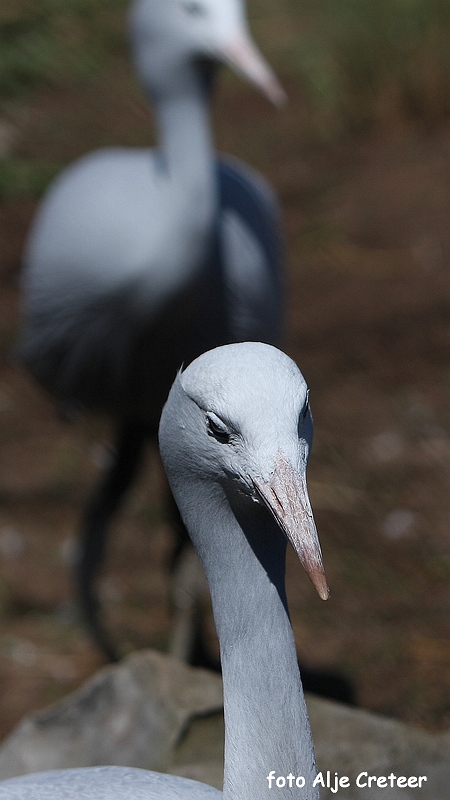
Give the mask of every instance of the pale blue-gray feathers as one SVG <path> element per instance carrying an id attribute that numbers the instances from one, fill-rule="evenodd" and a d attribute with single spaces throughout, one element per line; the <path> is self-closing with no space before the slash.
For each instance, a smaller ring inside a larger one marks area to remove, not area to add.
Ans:
<path id="1" fill-rule="evenodd" d="M 108 766 L 83 769 L 60 770 L 35 774 L 0 782 L 0 800 L 220 800 L 223 793 L 207 785 L 175 776 L 138 769 Z"/>

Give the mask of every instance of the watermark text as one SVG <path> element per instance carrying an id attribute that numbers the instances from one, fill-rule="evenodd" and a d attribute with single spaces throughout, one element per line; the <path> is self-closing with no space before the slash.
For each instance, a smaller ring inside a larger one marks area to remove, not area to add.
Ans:
<path id="1" fill-rule="evenodd" d="M 353 779 L 346 775 L 340 775 L 336 772 L 326 771 L 318 773 L 312 783 L 312 787 L 329 788 L 332 794 L 337 794 L 340 789 L 349 788 L 352 784 L 359 788 L 421 788 L 427 780 L 427 776 L 397 776 L 392 772 L 388 775 L 372 775 L 367 771 L 362 771 Z M 306 778 L 301 775 L 295 775 L 291 772 L 287 775 L 277 775 L 274 769 L 266 776 L 269 789 L 300 788 L 306 788 Z"/>

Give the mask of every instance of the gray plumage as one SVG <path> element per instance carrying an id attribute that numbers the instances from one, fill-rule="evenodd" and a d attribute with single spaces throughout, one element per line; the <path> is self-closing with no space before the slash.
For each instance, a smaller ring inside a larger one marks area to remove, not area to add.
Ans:
<path id="1" fill-rule="evenodd" d="M 0 783 L 0 800 L 95 800 L 150 800 L 220 800 L 222 793 L 214 788 L 186 779 L 159 773 L 151 773 L 144 770 L 119 767 L 94 767 L 86 769 L 58 770 L 30 775 Z"/>
<path id="2" fill-rule="evenodd" d="M 201 356 L 177 376 L 162 414 L 159 435 L 162 459 L 180 512 L 204 566 L 211 592 L 215 621 L 220 643 L 224 690 L 225 740 L 224 800 L 270 800 L 275 791 L 280 800 L 319 800 L 319 789 L 311 787 L 317 771 L 285 593 L 285 559 L 287 539 L 291 542 L 322 598 L 328 595 L 317 534 L 306 488 L 306 468 L 312 440 L 312 424 L 306 383 L 294 362 L 276 348 L 261 343 L 242 343 L 218 348 Z M 118 768 L 66 771 L 16 779 L 0 784 L 0 800 L 103 800 L 110 797 L 116 800 L 208 800 L 223 794 L 198 783 L 150 772 Z M 306 787 L 268 788 L 267 774 L 273 769 L 277 775 L 305 776 Z"/>

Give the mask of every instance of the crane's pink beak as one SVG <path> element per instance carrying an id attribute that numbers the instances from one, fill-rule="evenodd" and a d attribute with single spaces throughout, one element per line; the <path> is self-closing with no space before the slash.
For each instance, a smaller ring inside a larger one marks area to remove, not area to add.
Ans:
<path id="1" fill-rule="evenodd" d="M 249 36 L 244 34 L 222 46 L 222 52 L 225 59 L 230 66 L 239 72 L 264 93 L 275 106 L 283 106 L 288 98 L 276 76 Z"/>
<path id="2" fill-rule="evenodd" d="M 253 478 L 253 483 L 257 492 L 294 548 L 303 566 L 319 595 L 324 600 L 328 599 L 329 591 L 322 561 L 322 555 L 316 527 L 308 495 L 305 473 L 299 474 L 281 453 L 279 452 L 274 472 L 268 482 Z"/>

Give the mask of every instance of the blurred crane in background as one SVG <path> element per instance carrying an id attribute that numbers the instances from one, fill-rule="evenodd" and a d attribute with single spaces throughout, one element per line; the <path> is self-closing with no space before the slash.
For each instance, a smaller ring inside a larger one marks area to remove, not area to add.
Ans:
<path id="1" fill-rule="evenodd" d="M 275 198 L 263 179 L 241 162 L 215 156 L 209 116 L 210 96 L 218 63 L 225 62 L 245 76 L 278 105 L 284 101 L 283 89 L 253 43 L 247 28 L 244 0 L 137 0 L 132 4 L 130 19 L 132 49 L 136 70 L 155 111 L 159 137 L 158 148 L 109 148 L 90 153 L 67 168 L 50 187 L 39 208 L 28 238 L 24 260 L 23 295 L 24 323 L 18 355 L 38 381 L 56 397 L 68 412 L 84 408 L 109 413 L 117 423 L 115 454 L 85 512 L 77 561 L 77 584 L 82 613 L 95 640 L 111 660 L 118 656 L 101 619 L 95 583 L 103 561 L 108 528 L 141 464 L 146 443 L 155 439 L 161 410 L 176 371 L 204 351 L 225 343 L 250 339 L 279 344 L 282 324 L 282 286 L 279 212 Z M 176 634 L 172 652 L 189 659 L 193 637 Z M 178 519 L 179 551 L 186 552 L 187 536 Z"/>

